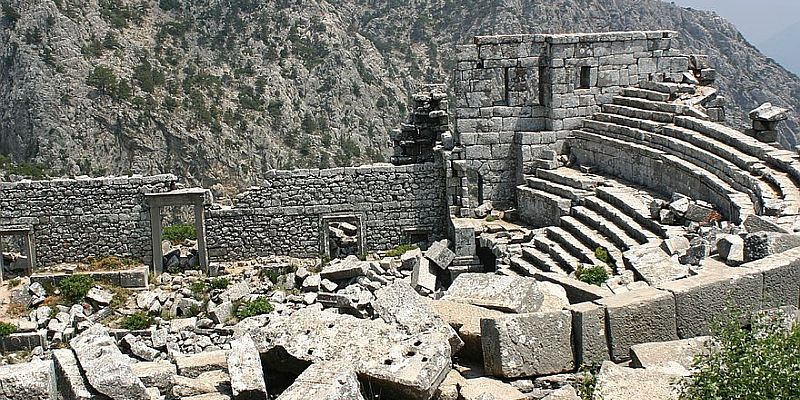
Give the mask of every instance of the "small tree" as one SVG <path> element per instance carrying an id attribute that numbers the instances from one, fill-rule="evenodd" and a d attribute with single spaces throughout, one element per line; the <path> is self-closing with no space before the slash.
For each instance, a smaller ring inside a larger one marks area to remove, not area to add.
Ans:
<path id="1" fill-rule="evenodd" d="M 114 72 L 111 68 L 104 66 L 96 66 L 87 78 L 87 84 L 95 88 L 105 95 L 113 95 L 117 89 L 118 80 Z"/>
<path id="2" fill-rule="evenodd" d="M 2 12 L 6 19 L 9 21 L 10 25 L 15 25 L 18 20 L 21 17 L 19 13 L 8 1 L 4 1 L 1 6 Z"/>

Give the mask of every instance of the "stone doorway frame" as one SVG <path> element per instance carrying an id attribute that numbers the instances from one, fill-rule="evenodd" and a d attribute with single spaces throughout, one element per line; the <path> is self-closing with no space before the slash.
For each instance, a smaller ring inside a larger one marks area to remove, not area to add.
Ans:
<path id="1" fill-rule="evenodd" d="M 198 256 L 201 270 L 210 276 L 210 272 L 206 242 L 205 219 L 205 205 L 210 204 L 212 200 L 210 191 L 202 188 L 193 188 L 177 190 L 163 193 L 149 193 L 145 194 L 146 201 L 149 207 L 151 230 L 152 251 L 153 255 L 152 263 L 153 273 L 157 276 L 162 274 L 164 268 L 163 264 L 162 241 L 163 237 L 162 224 L 162 208 L 168 206 L 194 206 L 194 224 L 197 235 Z"/>
<path id="2" fill-rule="evenodd" d="M 339 214 L 321 215 L 319 224 L 320 230 L 320 254 L 330 257 L 331 255 L 330 242 L 330 236 L 328 227 L 331 222 L 347 222 L 356 225 L 358 229 L 358 250 L 359 254 L 365 254 L 366 250 L 365 228 L 363 215 L 355 213 L 347 213 L 343 214 Z"/>
<path id="3" fill-rule="evenodd" d="M 33 226 L 25 225 L 8 225 L 6 226 L 0 226 L 0 284 L 4 283 L 4 274 L 3 270 L 4 266 L 4 261 L 2 257 L 3 247 L 2 238 L 8 236 L 24 236 L 24 245 L 28 258 L 28 262 L 27 275 L 30 276 L 35 268 L 36 262 L 35 240 Z"/>

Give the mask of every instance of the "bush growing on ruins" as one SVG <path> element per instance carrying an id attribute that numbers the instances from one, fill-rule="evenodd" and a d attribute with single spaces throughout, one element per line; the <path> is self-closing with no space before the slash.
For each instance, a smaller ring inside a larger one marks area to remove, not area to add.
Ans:
<path id="1" fill-rule="evenodd" d="M 14 278 L 9 280 L 7 286 L 10 288 L 14 288 L 20 284 L 21 283 L 21 279 L 19 278 Z"/>
<path id="2" fill-rule="evenodd" d="M 142 330 L 148 328 L 152 323 L 152 318 L 144 312 L 138 312 L 124 318 L 120 324 L 122 328 L 130 330 Z"/>
<path id="3" fill-rule="evenodd" d="M 16 332 L 18 328 L 14 325 L 9 323 L 4 322 L 0 322 L 0 337 L 2 337 L 7 336 Z"/>
<path id="4" fill-rule="evenodd" d="M 226 289 L 230 284 L 230 282 L 228 278 L 223 277 L 219 277 L 217 278 L 213 278 L 210 282 L 210 286 L 212 289 L 221 290 Z"/>
<path id="5" fill-rule="evenodd" d="M 732 318 L 726 323 L 716 325 L 712 330 L 714 339 L 708 345 L 709 351 L 696 357 L 694 367 L 697 372 L 681 382 L 681 400 L 722 399 L 785 399 L 796 398 L 800 392 L 800 381 L 796 378 L 800 370 L 800 324 L 795 323 L 792 329 L 787 328 L 786 317 L 774 315 L 755 319 L 751 327 L 742 329 L 737 318 Z"/>
<path id="6" fill-rule="evenodd" d="M 110 271 L 128 269 L 132 267 L 140 265 L 141 263 L 135 260 L 129 258 L 114 256 L 103 256 L 101 257 L 88 257 L 83 264 L 78 267 L 78 271 Z"/>
<path id="7" fill-rule="evenodd" d="M 58 285 L 62 296 L 74 303 L 81 302 L 92 287 L 94 286 L 95 282 L 91 276 L 85 275 L 72 275 L 61 280 Z"/>
<path id="8" fill-rule="evenodd" d="M 243 319 L 272 312 L 274 308 L 270 302 L 265 298 L 259 298 L 252 301 L 244 302 L 238 305 L 236 309 L 236 315 L 239 319 Z"/>
<path id="9" fill-rule="evenodd" d="M 582 265 L 579 265 L 576 271 L 576 278 L 581 281 L 589 284 L 599 286 L 606 281 L 609 277 L 608 273 L 604 267 L 600 266 L 594 266 L 586 267 Z"/>
<path id="10" fill-rule="evenodd" d="M 201 280 L 199 280 L 192 283 L 190 288 L 195 298 L 199 298 L 200 297 L 208 291 L 208 287 L 206 283 Z"/>
<path id="11" fill-rule="evenodd" d="M 163 238 L 170 241 L 175 244 L 181 243 L 187 239 L 192 240 L 196 240 L 197 236 L 195 227 L 191 224 L 175 224 L 177 225 L 168 226 L 163 229 Z"/>
<path id="12" fill-rule="evenodd" d="M 401 256 L 407 252 L 413 250 L 417 249 L 417 246 L 409 244 L 402 244 L 388 251 L 386 254 L 389 257 L 397 257 Z"/>
<path id="13" fill-rule="evenodd" d="M 496 216 L 492 215 L 488 215 L 485 219 L 485 221 L 490 222 L 494 222 L 499 220 L 500 219 Z"/>

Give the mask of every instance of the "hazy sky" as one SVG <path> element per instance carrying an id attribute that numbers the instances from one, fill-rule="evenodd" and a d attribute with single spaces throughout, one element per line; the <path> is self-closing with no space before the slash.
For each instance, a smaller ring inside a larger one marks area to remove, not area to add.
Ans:
<path id="1" fill-rule="evenodd" d="M 712 10 L 735 24 L 751 43 L 758 45 L 792 24 L 800 22 L 800 0 L 669 0 L 679 5 L 699 9 Z"/>

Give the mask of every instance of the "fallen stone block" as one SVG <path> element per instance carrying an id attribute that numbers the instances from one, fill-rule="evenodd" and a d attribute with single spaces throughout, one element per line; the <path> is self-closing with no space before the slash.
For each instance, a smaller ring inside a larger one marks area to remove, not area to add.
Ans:
<path id="1" fill-rule="evenodd" d="M 98 392 L 115 400 L 148 400 L 149 396 L 145 393 L 145 387 L 141 380 L 134 374 L 130 366 L 131 361 L 120 350 L 106 328 L 96 323 L 78 336 L 70 340 L 70 344 L 90 385 Z"/>
<path id="2" fill-rule="evenodd" d="M 607 400 L 655 399 L 662 400 L 679 400 L 679 390 L 676 385 L 677 380 L 681 378 L 682 374 L 672 369 L 663 368 L 647 369 L 637 369 L 620 366 L 608 361 L 603 363 L 600 371 L 596 376 L 596 384 L 593 398 Z"/>
<path id="3" fill-rule="evenodd" d="M 526 400 L 527 396 L 514 387 L 508 384 L 498 380 L 484 377 L 469 379 L 464 380 L 460 392 L 461 397 L 465 400 Z"/>
<path id="4" fill-rule="evenodd" d="M 230 379 L 227 373 L 221 370 L 205 371 L 195 378 L 191 378 L 179 375 L 173 376 L 172 387 L 172 392 L 173 396 L 183 399 L 187 397 L 208 394 L 215 394 L 221 392 L 230 392 Z"/>
<path id="5" fill-rule="evenodd" d="M 719 237 L 716 244 L 718 253 L 723 260 L 727 261 L 729 265 L 738 265 L 744 262 L 744 240 L 738 235 L 725 235 L 720 237 Z"/>
<path id="6" fill-rule="evenodd" d="M 641 343 L 673 340 L 678 339 L 676 331 L 675 302 L 671 293 L 651 288 L 644 288 L 619 294 L 599 300 L 598 304 L 606 308 L 606 323 L 611 359 L 615 361 L 622 361 L 628 359 L 630 346 Z"/>
<path id="7" fill-rule="evenodd" d="M 566 385 L 556 390 L 552 393 L 541 399 L 544 400 L 581 400 L 581 398 L 578 394 L 575 388 L 571 385 Z"/>
<path id="8" fill-rule="evenodd" d="M 631 367 L 640 368 L 667 367 L 674 367 L 675 364 L 679 365 L 688 370 L 692 369 L 694 358 L 708 350 L 707 344 L 711 338 L 707 336 L 698 337 L 666 342 L 645 343 L 635 345 L 631 347 Z"/>
<path id="9" fill-rule="evenodd" d="M 744 243 L 744 261 L 748 262 L 757 260 L 795 248 L 800 246 L 800 235 L 790 234 L 784 234 L 776 232 L 760 232 L 748 234 L 745 238 Z"/>
<path id="10" fill-rule="evenodd" d="M 359 382 L 353 366 L 345 363 L 318 363 L 310 366 L 295 380 L 293 384 L 280 395 L 276 400 L 305 400 L 309 399 L 322 400 L 364 400 L 361 394 Z"/>
<path id="11" fill-rule="evenodd" d="M 148 387 L 156 387 L 163 393 L 172 393 L 173 376 L 177 375 L 177 369 L 175 365 L 167 361 L 157 361 L 155 362 L 141 362 L 132 364 L 131 367 L 134 374 Z"/>
<path id="12" fill-rule="evenodd" d="M 661 249 L 669 256 L 677 255 L 688 249 L 690 246 L 690 241 L 686 237 L 680 236 L 676 236 L 664 240 L 661 245 Z"/>
<path id="13" fill-rule="evenodd" d="M 493 274 L 475 273 L 466 273 L 458 276 L 447 291 L 443 299 L 466 303 L 507 312 L 520 313 L 528 313 L 538 311 L 541 307 L 544 297 L 538 287 L 538 283 L 534 278 L 503 276 Z"/>
<path id="14" fill-rule="evenodd" d="M 438 268 L 426 258 L 418 258 L 412 272 L 411 285 L 418 291 L 429 293 L 434 293 L 436 289 L 437 276 Z"/>
<path id="15" fill-rule="evenodd" d="M 495 318 L 507 315 L 502 312 L 459 302 L 444 300 L 434 300 L 426 299 L 435 313 L 455 330 L 463 341 L 464 345 L 458 355 L 473 360 L 483 360 L 482 352 L 481 331 L 480 322 L 482 318 Z"/>
<path id="16" fill-rule="evenodd" d="M 186 377 L 195 378 L 204 372 L 216 370 L 222 370 L 227 371 L 227 357 L 228 351 L 224 350 L 213 351 L 184 356 L 179 356 L 175 357 L 175 361 L 179 374 Z"/>
<path id="17" fill-rule="evenodd" d="M 71 349 L 57 349 L 52 352 L 57 386 L 65 399 L 72 400 L 91 400 L 95 399 L 96 392 L 90 388 L 81 371 L 76 357 Z"/>
<path id="18" fill-rule="evenodd" d="M 366 272 L 368 263 L 361 261 L 357 256 L 349 256 L 344 259 L 339 261 L 334 261 L 323 267 L 320 277 L 323 279 L 328 279 L 334 281 L 348 279 L 364 275 Z"/>
<path id="19" fill-rule="evenodd" d="M 425 257 L 442 269 L 446 270 L 453 261 L 456 255 L 448 248 L 448 240 L 446 239 L 441 241 L 435 242 L 424 253 Z"/>
<path id="20" fill-rule="evenodd" d="M 555 374 L 572 370 L 575 366 L 571 338 L 572 329 L 571 322 L 572 316 L 567 310 L 558 312 L 544 312 L 528 314 L 510 315 L 498 318 L 481 320 L 481 330 L 485 371 L 493 376 L 512 378 Z"/>
<path id="21" fill-rule="evenodd" d="M 223 394 L 215 393 L 210 393 L 206 394 L 199 395 L 186 397 L 181 398 L 181 400 L 231 400 L 231 397 Z"/>
<path id="22" fill-rule="evenodd" d="M 634 271 L 641 279 L 651 286 L 682 277 L 687 276 L 689 271 L 689 267 L 674 261 L 662 248 L 655 245 L 648 246 L 637 246 L 623 254 L 624 263 L 627 268 Z M 687 246 L 685 250 L 689 248 L 687 240 Z"/>
<path id="23" fill-rule="evenodd" d="M 680 280 L 664 283 L 658 288 L 671 292 L 674 297 L 676 325 L 678 337 L 687 338 L 709 335 L 711 326 L 714 321 L 725 318 L 739 312 L 745 314 L 759 310 L 761 306 L 762 292 L 762 275 L 756 271 L 750 271 L 739 268 L 727 268 L 720 270 L 712 271 Z M 649 341 L 666 341 L 662 339 Z"/>
<path id="24" fill-rule="evenodd" d="M 572 314 L 573 337 L 575 353 L 576 365 L 597 366 L 610 359 L 606 330 L 606 312 L 604 308 L 592 302 L 585 302 L 572 305 L 567 308 Z"/>
<path id="25" fill-rule="evenodd" d="M 86 295 L 86 299 L 100 305 L 106 305 L 110 304 L 114 296 L 114 293 L 104 289 L 96 287 L 92 287 Z"/>
<path id="26" fill-rule="evenodd" d="M 260 356 L 252 339 L 248 334 L 231 341 L 231 349 L 228 353 L 227 362 L 233 396 L 237 400 L 267 400 L 267 390 L 264 378 Z"/>
<path id="27" fill-rule="evenodd" d="M 543 301 L 539 311 L 561 311 L 570 305 L 566 291 L 562 286 L 548 282 L 537 282 L 539 289 L 543 296 Z"/>
<path id="28" fill-rule="evenodd" d="M 455 330 L 436 314 L 429 304 L 407 284 L 401 281 L 397 281 L 392 284 L 379 290 L 375 294 L 375 299 L 372 303 L 376 315 L 388 323 L 398 324 L 410 335 L 417 334 L 429 331 L 436 331 L 448 336 L 451 347 L 451 354 L 455 354 L 463 347 L 464 343 L 459 337 Z"/>
<path id="29" fill-rule="evenodd" d="M 0 366 L 0 399 L 17 400 L 55 400 L 58 398 L 55 369 L 53 361 L 31 361 L 33 362 L 12 365 Z"/>
<path id="30" fill-rule="evenodd" d="M 418 261 L 419 258 L 422 258 L 422 251 L 417 248 L 408 251 L 404 253 L 404 254 L 400 256 L 401 264 L 401 269 L 406 270 L 413 270 Z"/>
<path id="31" fill-rule="evenodd" d="M 747 217 L 743 223 L 744 227 L 748 233 L 769 232 L 786 233 L 790 233 L 785 229 L 781 227 L 773 221 L 765 217 L 752 214 Z"/>

